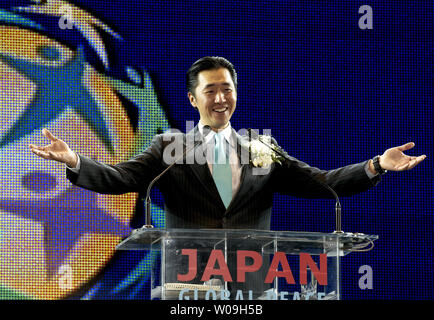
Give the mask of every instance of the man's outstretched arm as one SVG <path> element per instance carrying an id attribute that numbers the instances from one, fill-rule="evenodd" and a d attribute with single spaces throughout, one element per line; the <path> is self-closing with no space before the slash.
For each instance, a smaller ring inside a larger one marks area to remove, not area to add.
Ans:
<path id="1" fill-rule="evenodd" d="M 50 145 L 42 146 L 29 145 L 31 151 L 37 155 L 45 159 L 57 161 L 63 163 L 67 166 L 66 173 L 67 178 L 74 184 L 82 188 L 105 194 L 118 194 L 142 191 L 153 178 L 161 170 L 160 151 L 161 138 L 157 140 L 158 136 L 154 137 L 150 147 L 144 152 L 127 161 L 119 163 L 115 165 L 108 165 L 78 154 L 71 150 L 65 142 L 57 138 L 46 129 L 43 129 L 42 134 L 50 140 Z"/>
<path id="2" fill-rule="evenodd" d="M 283 165 L 279 165 L 273 173 L 273 188 L 278 192 L 305 198 L 331 198 L 333 197 L 330 191 L 321 185 L 324 183 L 331 187 L 341 196 L 350 196 L 364 191 L 376 185 L 380 180 L 380 176 L 375 168 L 372 160 L 350 165 L 340 168 L 332 170 L 321 170 L 289 156 L 287 157 L 292 161 L 286 161 Z M 413 168 L 427 157 L 424 155 L 416 157 L 406 155 L 402 152 L 414 148 L 414 143 L 411 142 L 400 146 L 388 149 L 379 157 L 380 170 L 400 171 L 409 170 Z M 372 175 L 367 175 L 369 171 Z"/>

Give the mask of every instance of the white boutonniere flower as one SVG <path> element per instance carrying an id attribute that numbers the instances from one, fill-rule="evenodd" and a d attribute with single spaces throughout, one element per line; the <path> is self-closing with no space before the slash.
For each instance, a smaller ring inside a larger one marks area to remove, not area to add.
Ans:
<path id="1" fill-rule="evenodd" d="M 271 140 L 269 136 L 263 137 L 265 136 L 259 136 L 258 139 L 251 140 L 248 144 L 248 146 L 251 156 L 251 162 L 254 167 L 267 168 L 274 162 L 281 164 L 282 157 L 278 156 L 276 152 L 260 141 L 261 140 L 266 139 L 270 141 L 268 144 L 274 148 L 270 140 Z"/>

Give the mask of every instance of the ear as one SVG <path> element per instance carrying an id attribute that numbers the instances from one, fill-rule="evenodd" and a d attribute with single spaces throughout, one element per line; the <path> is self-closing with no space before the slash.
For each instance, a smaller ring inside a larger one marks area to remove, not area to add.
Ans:
<path id="1" fill-rule="evenodd" d="M 194 108 L 197 108 L 197 105 L 196 100 L 194 96 L 191 92 L 188 92 L 188 98 L 191 104 Z"/>

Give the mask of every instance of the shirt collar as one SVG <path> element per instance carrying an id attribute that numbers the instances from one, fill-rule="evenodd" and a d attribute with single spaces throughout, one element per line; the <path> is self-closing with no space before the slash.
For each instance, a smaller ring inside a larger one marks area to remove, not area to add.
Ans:
<path id="1" fill-rule="evenodd" d="M 228 142 L 231 142 L 232 129 L 231 126 L 230 121 L 228 125 L 226 128 L 219 132 L 222 136 L 223 135 Z M 212 138 L 213 140 L 216 133 L 216 132 L 212 130 L 210 130 L 210 132 L 204 137 L 205 141 L 203 142 L 207 143 L 211 141 Z M 198 127 L 199 131 L 203 137 L 204 134 L 204 129 L 205 125 L 200 121 L 199 120 Z"/>

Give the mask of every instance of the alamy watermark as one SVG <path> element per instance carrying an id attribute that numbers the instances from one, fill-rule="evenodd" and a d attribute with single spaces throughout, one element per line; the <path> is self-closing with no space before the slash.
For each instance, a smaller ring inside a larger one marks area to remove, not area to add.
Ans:
<path id="1" fill-rule="evenodd" d="M 64 264 L 59 267 L 58 272 L 58 285 L 60 289 L 65 290 L 69 290 L 73 288 L 73 271 L 72 267 L 68 264 Z"/>
<path id="2" fill-rule="evenodd" d="M 359 18 L 358 22 L 358 25 L 361 30 L 372 29 L 373 29 L 373 11 L 371 6 L 367 5 L 362 5 L 361 7 L 360 5 L 358 12 L 360 14 L 364 14 Z"/>
<path id="3" fill-rule="evenodd" d="M 59 12 L 60 18 L 58 22 L 58 24 L 59 28 L 63 30 L 68 29 L 73 29 L 74 23 L 73 11 L 72 7 L 67 5 L 64 5 L 59 8 Z"/>
<path id="4" fill-rule="evenodd" d="M 363 275 L 359 278 L 358 285 L 361 290 L 369 289 L 373 289 L 373 271 L 371 266 L 367 265 L 363 265 L 359 267 L 358 272 L 358 273 Z"/>
<path id="5" fill-rule="evenodd" d="M 229 141 L 225 140 L 222 151 L 227 153 L 230 165 L 239 165 L 253 164 L 253 175 L 264 175 L 269 173 L 273 159 L 274 152 L 272 147 L 271 129 L 263 129 L 261 135 L 259 134 L 260 130 L 256 129 L 249 130 L 243 128 L 233 134 L 235 130 L 231 133 Z M 179 129 L 170 129 L 165 132 L 162 137 L 164 145 L 163 160 L 167 165 L 174 164 L 197 164 L 201 165 L 206 164 L 212 165 L 220 163 L 215 161 L 215 143 L 214 139 L 207 138 L 207 134 L 195 133 L 193 129 L 194 125 L 194 121 L 186 121 L 186 128 L 187 134 L 182 133 Z M 252 133 L 250 137 L 248 133 Z"/>

